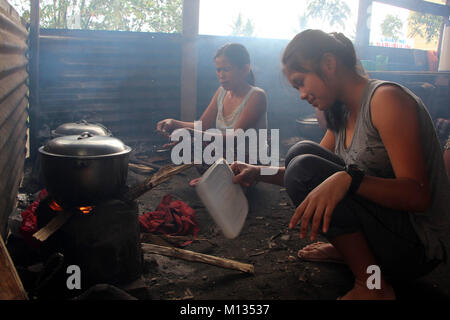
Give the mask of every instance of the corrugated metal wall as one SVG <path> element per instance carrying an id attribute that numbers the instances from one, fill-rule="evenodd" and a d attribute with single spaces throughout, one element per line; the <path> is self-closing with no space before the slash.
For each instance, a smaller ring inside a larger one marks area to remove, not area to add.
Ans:
<path id="1" fill-rule="evenodd" d="M 40 98 L 39 109 L 39 126 L 47 125 L 50 129 L 54 129 L 60 124 L 84 119 L 88 121 L 99 122 L 108 127 L 114 135 L 127 143 L 146 142 L 155 138 L 154 131 L 158 120 L 168 117 L 180 117 L 181 34 L 139 33 L 108 31 L 53 30 L 41 29 L 40 34 L 39 94 Z"/>
<path id="2" fill-rule="evenodd" d="M 28 74 L 26 68 L 28 62 L 25 56 L 27 48 L 27 41 L 28 33 L 26 27 L 21 21 L 16 11 L 4 0 L 0 0 L 0 234 L 4 237 L 6 232 L 7 222 L 9 215 L 15 207 L 17 193 L 23 174 L 24 163 L 26 152 L 27 114 L 28 100 L 27 96 L 28 90 L 27 84 Z"/>

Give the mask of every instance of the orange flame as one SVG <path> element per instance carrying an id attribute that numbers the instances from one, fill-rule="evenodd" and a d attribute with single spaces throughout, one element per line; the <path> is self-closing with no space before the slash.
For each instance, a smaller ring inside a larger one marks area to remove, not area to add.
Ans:
<path id="1" fill-rule="evenodd" d="M 51 201 L 53 202 L 50 202 L 49 206 L 53 211 L 57 211 L 58 212 L 63 211 L 63 208 L 55 201 Z"/>
<path id="2" fill-rule="evenodd" d="M 78 210 L 84 214 L 89 214 L 93 209 L 93 207 L 91 206 L 88 206 L 84 207 L 79 207 Z"/>

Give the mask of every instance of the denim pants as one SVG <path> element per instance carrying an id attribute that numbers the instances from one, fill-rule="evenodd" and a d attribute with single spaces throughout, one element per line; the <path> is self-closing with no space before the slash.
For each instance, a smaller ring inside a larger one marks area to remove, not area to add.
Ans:
<path id="1" fill-rule="evenodd" d="M 384 207 L 357 195 L 347 195 L 337 205 L 333 212 L 329 229 L 326 234 L 322 232 L 322 225 L 319 232 L 329 240 L 342 235 L 359 232 L 363 233 L 382 273 L 388 278 L 403 279 L 410 279 L 419 277 L 429 272 L 437 266 L 441 261 L 426 262 L 425 250 L 412 225 L 409 218 L 409 213 Z M 290 148 L 286 157 L 284 182 L 287 192 L 293 203 L 297 207 L 313 189 L 334 173 L 344 170 L 345 163 L 340 157 L 314 142 L 308 141 L 301 141 Z"/>

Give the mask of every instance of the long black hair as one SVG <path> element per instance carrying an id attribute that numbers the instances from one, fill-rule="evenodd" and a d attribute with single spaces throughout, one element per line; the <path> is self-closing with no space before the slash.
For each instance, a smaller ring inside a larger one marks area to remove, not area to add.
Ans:
<path id="1" fill-rule="evenodd" d="M 241 68 L 245 67 L 247 64 L 250 65 L 250 57 L 248 52 L 246 48 L 242 44 L 236 43 L 229 43 L 218 49 L 214 57 L 214 60 L 220 56 L 224 56 L 230 61 L 232 65 Z M 255 77 L 251 67 L 249 73 L 246 79 L 247 83 L 253 86 L 255 85 Z"/>
<path id="2" fill-rule="evenodd" d="M 329 53 L 333 54 L 340 63 L 347 69 L 354 72 L 359 73 L 355 49 L 351 41 L 346 36 L 341 33 L 326 33 L 320 30 L 316 30 L 308 29 L 296 35 L 289 43 L 285 49 L 282 56 L 282 64 L 285 69 L 301 72 L 307 72 L 304 66 L 307 61 L 311 63 L 314 71 L 318 76 L 322 78 L 320 64 L 324 54 Z M 328 129 L 336 132 L 345 126 L 347 115 L 347 110 L 341 101 L 336 101 L 333 106 L 324 111 L 327 122 Z"/>

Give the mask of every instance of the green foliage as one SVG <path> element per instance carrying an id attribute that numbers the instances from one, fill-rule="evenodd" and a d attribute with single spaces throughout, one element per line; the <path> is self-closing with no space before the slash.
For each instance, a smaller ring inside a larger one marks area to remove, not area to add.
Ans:
<path id="1" fill-rule="evenodd" d="M 426 39 L 428 43 L 434 40 L 438 39 L 440 33 L 440 29 L 443 19 L 443 17 L 433 15 L 429 14 L 425 14 L 417 12 L 415 12 L 410 15 L 408 19 L 409 27 L 409 31 L 408 36 L 412 37 L 419 36 Z"/>
<path id="2" fill-rule="evenodd" d="M 301 15 L 303 16 L 299 16 L 299 25 L 301 30 L 305 30 L 307 27 L 308 23 L 308 19 L 306 15 L 306 14 Z"/>
<path id="3" fill-rule="evenodd" d="M 109 30 L 132 31 L 165 32 L 169 33 L 182 32 L 182 0 L 41 0 L 40 24 L 42 28 L 60 28 L 64 29 L 73 28 L 96 30 Z M 12 4 L 17 3 L 29 2 L 29 0 L 10 0 Z M 23 11 L 23 18 L 29 17 L 29 11 Z"/>
<path id="4" fill-rule="evenodd" d="M 394 16 L 390 14 L 388 14 L 383 21 L 380 26 L 381 27 L 382 35 L 387 38 L 391 38 L 392 39 L 397 40 L 399 39 L 399 35 L 403 26 L 403 22 L 396 16 Z"/>
<path id="5" fill-rule="evenodd" d="M 244 36 L 249 37 L 254 36 L 254 26 L 253 22 L 249 19 L 248 18 L 246 23 L 244 23 L 241 13 L 239 13 L 237 17 L 233 22 L 231 26 L 232 29 L 231 34 L 233 36 Z"/>
<path id="6" fill-rule="evenodd" d="M 349 7 L 345 1 L 341 0 L 309 0 L 306 12 L 306 17 L 318 18 L 328 22 L 331 27 L 338 25 L 343 29 L 345 28 L 345 24 L 350 15 L 351 11 Z"/>

